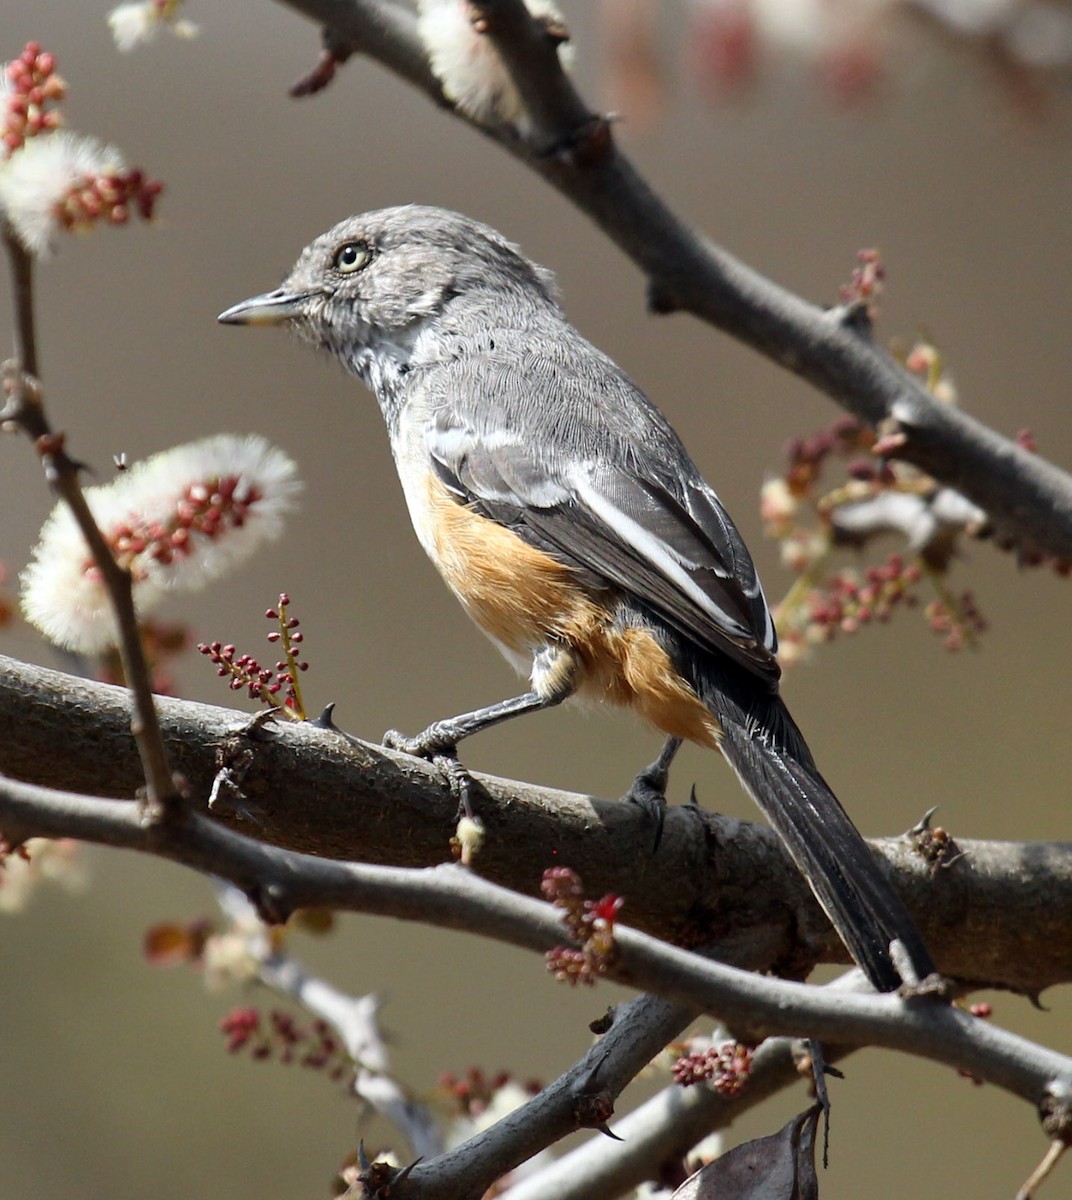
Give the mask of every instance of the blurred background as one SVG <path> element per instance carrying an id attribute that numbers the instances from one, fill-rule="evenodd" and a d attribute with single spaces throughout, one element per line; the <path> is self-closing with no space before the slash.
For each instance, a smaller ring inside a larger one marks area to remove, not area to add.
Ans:
<path id="1" fill-rule="evenodd" d="M 411 200 L 456 208 L 494 225 L 557 273 L 570 317 L 643 385 L 668 415 L 742 527 L 773 598 L 792 582 L 762 531 L 757 502 L 762 480 L 783 470 L 785 441 L 831 424 L 839 410 L 796 380 L 693 319 L 646 315 L 643 278 L 584 217 L 494 147 L 371 63 L 355 57 L 321 96 L 293 102 L 285 91 L 318 57 L 318 30 L 280 4 L 189 4 L 202 36 L 117 53 L 100 4 L 6 0 L 0 58 L 13 58 L 31 37 L 58 56 L 70 126 L 113 142 L 166 186 L 157 224 L 66 239 L 39 274 L 40 351 L 50 414 L 74 452 L 108 478 L 115 452 L 134 458 L 217 431 L 261 432 L 298 460 L 306 491 L 286 537 L 212 590 L 167 611 L 200 638 L 263 652 L 264 610 L 286 588 L 305 629 L 310 707 L 336 700 L 339 723 L 370 739 L 513 694 L 517 681 L 448 597 L 410 532 L 376 405 L 360 385 L 278 332 L 217 327 L 222 308 L 277 284 L 308 240 L 348 213 Z M 879 246 L 889 275 L 878 335 L 910 342 L 923 331 L 940 347 L 968 410 L 1004 433 L 1030 427 L 1047 457 L 1072 463 L 1069 212 L 1072 195 L 1067 10 L 1026 4 L 935 12 L 838 0 L 643 4 L 562 2 L 576 45 L 575 78 L 592 105 L 620 112 L 620 141 L 676 209 L 739 256 L 814 302 L 833 302 L 861 247 Z M 93 884 L 80 896 L 42 889 L 21 914 L 0 918 L 0 1198 L 71 1195 L 87 1200 L 324 1196 L 357 1135 L 353 1102 L 317 1074 L 227 1056 L 216 1021 L 237 1003 L 273 1004 L 268 994 L 209 994 L 193 971 L 149 968 L 140 947 L 147 925 L 213 913 L 208 884 L 169 864 L 95 851 L 86 854 Z M 1068 837 L 1068 583 L 979 544 L 955 567 L 954 585 L 972 590 L 991 627 L 976 650 L 950 655 L 917 614 L 837 641 L 788 675 L 784 691 L 822 766 L 865 834 L 896 834 L 938 804 L 942 823 L 962 837 L 1059 840 Z M 381 994 L 397 1077 L 426 1094 L 441 1071 L 503 1068 L 549 1081 L 585 1048 L 588 1022 L 620 995 L 609 986 L 579 995 L 554 984 L 534 958 L 460 935 L 347 916 L 330 940 L 295 940 L 294 950 L 345 990 Z M 820 1185 L 826 1198 L 1014 1194 L 1046 1147 L 1027 1106 L 931 1065 L 873 1051 L 853 1057 L 833 1089 L 832 1159 Z M 658 745 L 625 717 L 585 715 L 567 708 L 481 736 L 466 753 L 472 767 L 605 796 L 617 796 Z M 50 502 L 30 448 L 11 438 L 0 447 L 0 557 L 11 577 L 26 561 Z M 683 755 L 670 798 L 683 802 L 693 780 L 704 805 L 752 818 L 751 804 L 712 755 Z M 994 997 L 997 1021 L 1066 1051 L 1072 1049 L 1069 995 L 1048 994 L 1046 1013 L 1015 997 Z M 181 695 L 222 704 L 237 702 L 193 652 L 174 668 Z M 740 1121 L 731 1141 L 771 1132 L 805 1103 L 802 1088 Z M 2 652 L 57 667 L 61 659 L 23 627 L 0 630 Z M 375 1124 L 360 1133 L 375 1148 L 389 1133 Z M 10 323 L 9 291 L 1 287 L 0 323 Z M 1068 1194 L 1067 1171 L 1048 1194 Z"/>

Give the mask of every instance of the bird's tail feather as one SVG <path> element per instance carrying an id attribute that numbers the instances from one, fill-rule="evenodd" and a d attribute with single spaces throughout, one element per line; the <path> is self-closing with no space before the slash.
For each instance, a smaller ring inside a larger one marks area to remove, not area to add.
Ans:
<path id="1" fill-rule="evenodd" d="M 723 723 L 723 753 L 786 847 L 852 956 L 878 990 L 891 992 L 910 979 L 904 978 L 906 961 L 919 981 L 935 971 L 934 964 L 902 900 L 881 871 L 868 846 L 817 769 L 805 741 L 778 695 L 750 696 L 748 707 L 738 705 L 718 686 L 706 698 Z"/>

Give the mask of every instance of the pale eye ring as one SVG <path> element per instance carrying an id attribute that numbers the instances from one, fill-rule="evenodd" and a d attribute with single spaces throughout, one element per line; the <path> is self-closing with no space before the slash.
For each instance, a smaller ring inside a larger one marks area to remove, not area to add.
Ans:
<path id="1" fill-rule="evenodd" d="M 332 262 L 333 268 L 342 274 L 351 274 L 361 270 L 368 263 L 370 256 L 368 244 L 361 240 L 343 243 L 335 252 Z"/>

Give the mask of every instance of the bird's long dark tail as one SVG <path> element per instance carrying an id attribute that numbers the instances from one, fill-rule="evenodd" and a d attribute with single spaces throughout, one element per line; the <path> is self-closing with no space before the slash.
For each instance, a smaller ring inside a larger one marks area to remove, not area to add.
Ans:
<path id="1" fill-rule="evenodd" d="M 753 680 L 734 679 L 702 680 L 700 692 L 723 726 L 722 752 L 781 839 L 857 964 L 879 991 L 892 991 L 908 980 L 903 975 L 906 962 L 920 981 L 936 968 L 904 904 L 879 867 L 871 851 L 821 775 L 799 730 L 779 696 L 760 691 Z"/>

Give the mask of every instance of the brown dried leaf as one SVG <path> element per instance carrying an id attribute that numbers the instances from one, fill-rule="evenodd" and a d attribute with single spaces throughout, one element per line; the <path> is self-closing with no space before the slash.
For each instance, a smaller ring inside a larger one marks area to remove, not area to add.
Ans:
<path id="1" fill-rule="evenodd" d="M 814 1105 L 790 1121 L 779 1133 L 741 1144 L 695 1173 L 673 1193 L 673 1200 L 819 1200 L 815 1164 L 815 1136 L 821 1106 Z"/>
<path id="2" fill-rule="evenodd" d="M 332 910 L 325 908 L 304 908 L 296 911 L 291 918 L 291 923 L 296 927 L 307 933 L 315 935 L 324 935 L 329 933 L 333 930 L 335 922 L 335 915 Z"/>
<path id="3" fill-rule="evenodd" d="M 143 947 L 146 959 L 153 966 L 173 966 L 189 962 L 197 957 L 200 951 L 198 940 L 190 928 L 170 923 L 161 923 L 146 930 L 143 941 Z"/>

